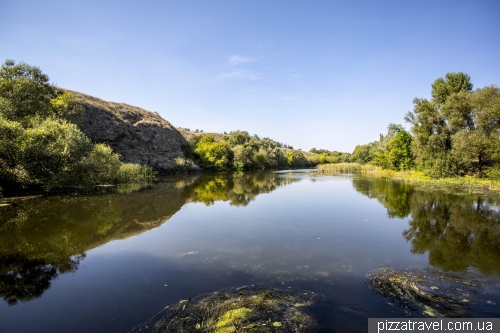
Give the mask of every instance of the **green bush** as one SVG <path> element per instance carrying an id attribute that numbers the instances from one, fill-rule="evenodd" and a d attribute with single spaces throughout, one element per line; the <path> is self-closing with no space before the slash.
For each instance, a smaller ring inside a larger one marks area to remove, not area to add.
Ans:
<path id="1" fill-rule="evenodd" d="M 217 170 L 226 170 L 232 168 L 233 157 L 233 153 L 229 146 L 228 142 L 222 141 L 216 142 L 213 136 L 207 135 L 200 139 L 194 151 L 198 158 L 200 162 L 200 166 L 203 168 Z"/>
<path id="2" fill-rule="evenodd" d="M 65 186 L 74 182 L 79 183 L 78 174 L 79 164 L 87 155 L 91 153 L 93 146 L 89 139 L 80 131 L 78 127 L 63 120 L 49 118 L 40 122 L 38 126 L 26 129 L 24 134 L 19 141 L 19 149 L 20 161 L 32 180 L 34 184 L 40 184 L 47 188 L 57 187 L 61 185 Z"/>
<path id="3" fill-rule="evenodd" d="M 309 163 L 304 154 L 299 151 L 295 150 L 293 151 L 288 153 L 287 155 L 287 159 L 289 166 L 293 167 L 297 167 L 309 165 Z"/>
<path id="4" fill-rule="evenodd" d="M 500 180 L 500 164 L 495 164 L 489 171 L 488 169 L 487 177 L 493 180 Z"/>
<path id="5" fill-rule="evenodd" d="M 116 183 L 135 183 L 147 181 L 152 179 L 155 176 L 151 167 L 147 167 L 136 164 L 122 163 L 119 168 L 116 174 L 115 179 Z"/>
<path id="6" fill-rule="evenodd" d="M 12 61 L 7 61 L 0 69 L 0 182 L 5 189 L 29 188 L 51 190 L 57 188 L 89 186 L 117 182 L 135 182 L 152 178 L 152 169 L 136 165 L 124 164 L 119 161 L 119 155 L 112 152 L 111 148 L 104 144 L 93 144 L 90 140 L 77 126 L 83 115 L 83 108 L 77 104 L 70 93 L 57 89 L 48 83 L 48 77 L 37 68 L 26 64 L 17 65 Z"/>

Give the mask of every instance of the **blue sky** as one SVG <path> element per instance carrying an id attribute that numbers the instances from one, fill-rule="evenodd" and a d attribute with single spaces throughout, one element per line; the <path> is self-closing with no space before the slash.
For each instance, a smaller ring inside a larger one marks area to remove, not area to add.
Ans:
<path id="1" fill-rule="evenodd" d="M 0 60 L 12 59 L 40 67 L 58 86 L 95 96 L 110 101 L 126 103 L 157 112 L 175 126 L 218 132 L 243 130 L 306 150 L 311 147 L 351 152 L 357 144 L 364 144 L 377 139 L 390 122 L 404 124 L 403 115 L 412 108 L 414 97 L 430 97 L 431 82 L 449 72 L 467 72 L 476 88 L 500 83 L 500 19 L 500 1 L 259 1 L 214 0 L 150 1 L 41 1 L 0 0 Z"/>

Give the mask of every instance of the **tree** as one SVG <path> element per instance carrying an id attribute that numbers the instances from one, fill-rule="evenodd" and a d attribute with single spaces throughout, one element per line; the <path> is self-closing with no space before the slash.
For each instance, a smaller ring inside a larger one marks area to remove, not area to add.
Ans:
<path id="1" fill-rule="evenodd" d="M 15 121 L 22 121 L 27 117 L 39 116 L 46 117 L 54 114 L 54 110 L 51 106 L 50 102 L 52 98 L 56 97 L 56 90 L 49 82 L 48 76 L 42 73 L 38 67 L 31 66 L 23 63 L 16 65 L 13 60 L 8 60 L 0 67 L 0 89 L 1 109 L 0 111 L 5 118 Z"/>
<path id="2" fill-rule="evenodd" d="M 305 156 L 300 152 L 295 150 L 293 151 L 288 153 L 287 156 L 288 164 L 293 167 L 297 167 L 307 165 L 308 162 Z"/>
<path id="3" fill-rule="evenodd" d="M 436 104 L 426 99 L 415 98 L 413 102 L 414 106 L 413 112 L 409 112 L 405 117 L 406 121 L 412 124 L 411 131 L 414 137 L 414 149 L 420 162 L 423 163 L 427 160 L 435 158 L 438 155 L 446 154 L 451 148 L 451 143 L 449 129 L 445 118 L 441 113 Z"/>
<path id="4" fill-rule="evenodd" d="M 392 169 L 399 170 L 405 170 L 410 169 L 413 165 L 414 157 L 412 151 L 412 137 L 407 131 L 403 130 L 398 133 L 395 138 L 394 138 L 387 144 L 386 157 L 390 164 Z"/>
<path id="5" fill-rule="evenodd" d="M 363 164 L 366 164 L 370 162 L 373 158 L 373 156 L 371 152 L 371 148 L 373 144 L 371 143 L 372 144 L 361 145 L 357 145 L 354 150 L 351 156 L 351 162 Z"/>
<path id="6" fill-rule="evenodd" d="M 433 101 L 439 106 L 445 103 L 447 99 L 451 94 L 455 93 L 464 92 L 468 92 L 472 91 L 473 85 L 470 80 L 470 76 L 465 73 L 460 72 L 458 73 L 447 73 L 444 78 L 440 78 L 436 79 L 432 85 L 432 89 L 431 93 Z"/>
<path id="7" fill-rule="evenodd" d="M 465 95 L 471 91 L 473 86 L 468 75 L 462 72 L 458 73 L 447 73 L 444 78 L 439 78 L 434 81 L 431 92 L 432 100 L 414 98 L 414 109 L 406 114 L 405 121 L 409 122 L 412 126 L 411 131 L 413 135 L 413 150 L 416 156 L 417 162 L 421 168 L 429 174 L 438 171 L 438 175 L 446 175 L 451 173 L 456 166 L 450 154 L 452 143 L 451 137 L 454 126 L 459 126 L 464 122 L 460 118 L 460 111 L 451 112 L 446 103 L 450 96 L 460 94 Z M 434 170 L 437 168 L 441 170 Z"/>
<path id="8" fill-rule="evenodd" d="M 253 166 L 253 157 L 254 153 L 252 149 L 248 146 L 241 145 L 237 145 L 233 148 L 234 158 L 233 163 L 235 168 L 240 170 L 247 169 L 251 169 Z"/>
<path id="9" fill-rule="evenodd" d="M 481 176 L 485 159 L 489 158 L 500 149 L 500 89 L 494 86 L 490 86 L 482 89 L 478 89 L 472 93 L 468 93 L 460 92 L 452 94 L 443 105 L 443 109 L 449 117 L 450 127 L 452 131 L 453 153 L 457 158 L 466 162 L 473 159 L 477 160 L 477 175 Z"/>
<path id="10" fill-rule="evenodd" d="M 80 131 L 76 125 L 67 122 L 63 120 L 48 118 L 40 123 L 38 126 L 26 129 L 25 134 L 20 140 L 19 147 L 20 161 L 24 167 L 33 183 L 43 185 L 46 187 L 54 187 L 58 184 L 63 185 L 68 185 L 69 181 L 78 181 L 77 177 L 78 165 L 92 150 L 93 146 L 90 140 Z"/>
<path id="11" fill-rule="evenodd" d="M 224 170 L 228 169 L 232 166 L 233 158 L 233 153 L 230 148 L 228 142 L 222 141 L 216 142 L 213 136 L 209 135 L 204 135 L 200 140 L 196 146 L 194 152 L 199 157 L 200 163 L 203 168 L 212 169 Z"/>
<path id="12" fill-rule="evenodd" d="M 22 188 L 31 187 L 49 190 L 58 187 L 93 185 L 118 181 L 118 171 L 127 165 L 119 162 L 119 155 L 113 153 L 110 147 L 102 144 L 94 145 L 77 126 L 83 114 L 83 108 L 76 103 L 71 93 L 56 88 L 50 84 L 48 76 L 42 73 L 40 69 L 23 63 L 16 65 L 14 61 L 8 60 L 0 67 L 0 184 L 5 188 Z M 126 172 L 136 178 L 146 178 L 147 171 L 137 165 L 134 172 Z"/>
<path id="13" fill-rule="evenodd" d="M 230 146 L 230 147 L 234 147 L 238 145 L 244 145 L 249 142 L 251 138 L 247 131 L 241 131 L 237 130 L 239 131 L 232 131 L 228 134 L 224 136 L 224 140 L 228 142 Z"/>

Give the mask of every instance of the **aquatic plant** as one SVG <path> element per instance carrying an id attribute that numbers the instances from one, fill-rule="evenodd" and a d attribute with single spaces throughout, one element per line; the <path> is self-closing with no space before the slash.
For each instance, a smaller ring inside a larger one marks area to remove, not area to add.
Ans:
<path id="1" fill-rule="evenodd" d="M 475 305 L 490 304 L 484 297 L 498 297 L 498 290 L 487 290 L 488 285 L 485 278 L 467 278 L 452 274 L 438 271 L 397 270 L 390 268 L 382 268 L 367 275 L 367 280 L 372 290 L 381 295 L 393 303 L 406 309 L 409 315 L 432 317 L 445 317 L 452 318 L 482 316 L 484 309 Z"/>
<path id="2" fill-rule="evenodd" d="M 323 296 L 311 292 L 252 287 L 245 286 L 239 288 L 222 290 L 218 292 L 202 295 L 167 307 L 145 323 L 135 328 L 130 332 L 221 332 L 225 333 L 240 332 L 274 332 L 278 329 L 282 332 L 314 332 L 319 329 L 319 325 L 313 314 L 312 306 L 323 300 Z"/>

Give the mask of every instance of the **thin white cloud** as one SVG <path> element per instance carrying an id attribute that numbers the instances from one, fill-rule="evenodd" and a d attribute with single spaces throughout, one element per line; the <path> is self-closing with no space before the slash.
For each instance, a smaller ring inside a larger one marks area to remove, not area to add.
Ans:
<path id="1" fill-rule="evenodd" d="M 229 56 L 229 60 L 230 66 L 236 66 L 242 63 L 250 62 L 254 62 L 258 59 L 255 58 L 245 57 L 238 55 L 234 55 L 230 57 Z"/>
<path id="2" fill-rule="evenodd" d="M 217 77 L 222 78 L 242 78 L 251 80 L 255 80 L 260 79 L 260 78 L 259 74 L 253 72 L 248 70 L 241 69 L 235 70 L 236 69 L 232 69 L 228 72 L 217 75 Z"/>

